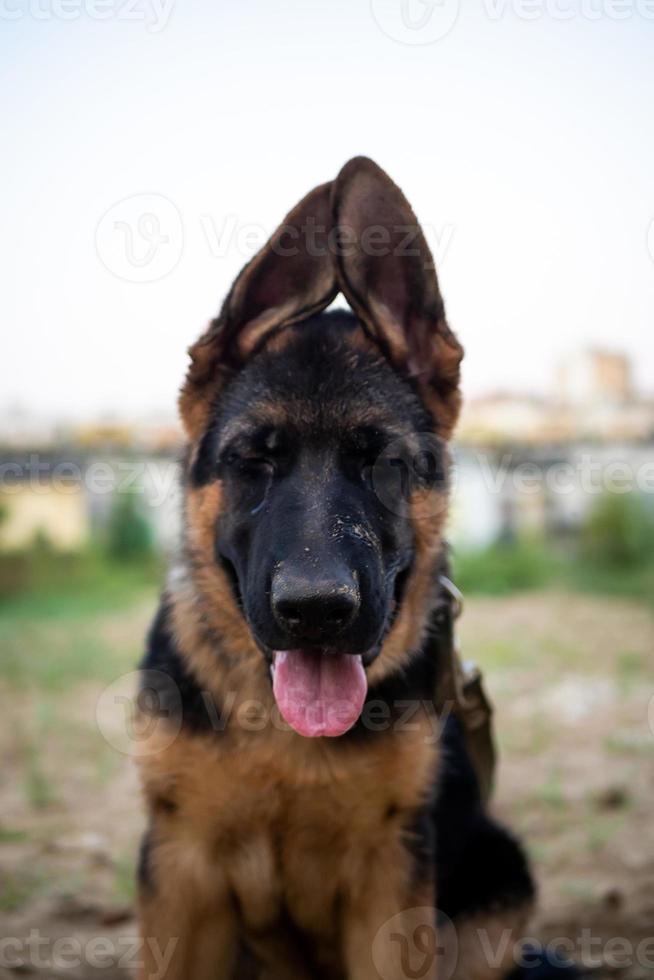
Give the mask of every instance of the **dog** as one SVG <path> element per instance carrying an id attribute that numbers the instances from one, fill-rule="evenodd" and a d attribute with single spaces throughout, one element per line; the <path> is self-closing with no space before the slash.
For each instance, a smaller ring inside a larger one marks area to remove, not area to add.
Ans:
<path id="1" fill-rule="evenodd" d="M 436 272 L 423 232 L 402 192 L 374 162 L 359 156 L 302 200 L 237 278 L 219 314 L 190 351 L 191 363 L 179 399 L 188 445 L 183 462 L 184 537 L 167 579 L 142 666 L 138 763 L 149 817 L 139 863 L 139 917 L 146 955 L 140 978 L 162 976 L 158 952 L 174 943 L 165 974 L 169 980 L 408 980 L 494 980 L 572 976 L 564 965 L 517 953 L 535 896 L 525 854 L 513 836 L 490 817 L 459 718 L 444 711 L 436 696 L 449 644 L 444 530 L 448 497 L 448 444 L 459 413 L 462 348 L 447 324 Z M 350 310 L 326 310 L 340 291 Z"/>

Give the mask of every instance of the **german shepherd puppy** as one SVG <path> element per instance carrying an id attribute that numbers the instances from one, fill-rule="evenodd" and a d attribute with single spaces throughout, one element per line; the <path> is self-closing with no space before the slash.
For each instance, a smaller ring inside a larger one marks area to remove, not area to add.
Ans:
<path id="1" fill-rule="evenodd" d="M 436 718 L 440 652 L 448 458 L 447 445 L 459 413 L 462 348 L 449 328 L 429 248 L 406 198 L 370 159 L 355 158 L 330 182 L 306 196 L 236 280 L 216 320 L 190 351 L 191 363 L 179 403 L 189 443 L 184 463 L 185 521 L 182 546 L 168 579 L 150 637 L 139 703 L 147 737 L 139 745 L 139 765 L 149 813 L 139 868 L 140 923 L 147 955 L 140 977 L 162 976 L 154 949 L 175 940 L 168 980 L 408 980 L 491 980 L 524 976 L 515 952 L 533 900 L 532 881 L 522 852 L 511 836 L 488 817 L 457 722 Z M 324 312 L 340 290 L 353 311 Z M 398 465 L 419 457 L 428 439 L 428 465 Z M 539 976 L 561 973 L 541 965 Z"/>

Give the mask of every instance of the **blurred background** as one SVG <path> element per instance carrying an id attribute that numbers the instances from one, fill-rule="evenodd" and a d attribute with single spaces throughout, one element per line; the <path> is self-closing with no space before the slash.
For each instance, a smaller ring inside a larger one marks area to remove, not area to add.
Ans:
<path id="1" fill-rule="evenodd" d="M 572 949 L 607 975 L 636 979 L 654 976 L 654 338 L 654 4 L 646 0 L 284 0 L 217 5 L 204 0 L 0 0 L 3 225 L 1 238 L 3 351 L 0 370 L 0 917 L 0 976 L 122 977 L 133 962 L 133 869 L 141 823 L 138 789 L 106 693 L 128 690 L 178 523 L 177 471 L 181 440 L 175 405 L 188 347 L 215 313 L 234 276 L 301 196 L 359 152 L 373 157 L 405 189 L 434 252 L 451 323 L 465 346 L 465 407 L 454 450 L 452 519 L 455 577 L 467 600 L 460 628 L 464 656 L 483 666 L 496 707 L 501 755 L 496 808 L 527 840 L 542 888 L 536 935 L 568 938 Z"/>

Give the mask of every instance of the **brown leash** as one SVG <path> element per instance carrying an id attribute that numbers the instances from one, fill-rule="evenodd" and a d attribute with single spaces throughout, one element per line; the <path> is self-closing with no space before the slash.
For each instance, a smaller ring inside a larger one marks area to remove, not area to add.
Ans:
<path id="1" fill-rule="evenodd" d="M 444 603 L 442 622 L 445 634 L 442 651 L 444 658 L 436 699 L 436 707 L 439 715 L 451 710 L 462 726 L 466 747 L 477 776 L 482 799 L 485 804 L 489 801 L 493 787 L 496 759 L 492 719 L 493 709 L 485 690 L 481 672 L 475 664 L 462 660 L 455 625 L 463 610 L 463 594 L 446 575 L 441 575 L 439 579 Z"/>

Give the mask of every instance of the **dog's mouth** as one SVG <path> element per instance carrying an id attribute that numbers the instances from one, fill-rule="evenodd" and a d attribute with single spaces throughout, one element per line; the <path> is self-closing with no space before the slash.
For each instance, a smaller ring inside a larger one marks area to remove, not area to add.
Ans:
<path id="1" fill-rule="evenodd" d="M 296 732 L 305 737 L 338 737 L 352 728 L 361 715 L 367 692 L 367 679 L 361 655 L 342 653 L 328 649 L 316 651 L 298 649 L 274 652 L 272 661 L 273 691 L 277 705 L 284 719 Z"/>
<path id="2" fill-rule="evenodd" d="M 392 597 L 381 634 L 376 643 L 363 654 L 342 651 L 332 647 L 320 647 L 274 650 L 253 633 L 271 670 L 274 696 L 282 717 L 290 727 L 304 737 L 338 737 L 350 730 L 360 718 L 368 691 L 366 668 L 374 661 L 395 621 L 406 591 L 406 585 L 412 566 L 410 562 L 393 576 Z M 222 556 L 220 562 L 227 575 L 236 601 L 244 616 L 245 612 L 236 569 L 229 560 Z"/>

